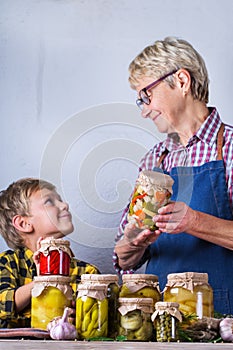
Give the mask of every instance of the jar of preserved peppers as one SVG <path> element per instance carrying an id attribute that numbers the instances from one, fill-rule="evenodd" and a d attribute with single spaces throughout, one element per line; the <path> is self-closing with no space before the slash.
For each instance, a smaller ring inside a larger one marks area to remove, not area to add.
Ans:
<path id="1" fill-rule="evenodd" d="M 155 311 L 152 316 L 151 318 L 153 323 L 154 323 L 154 327 L 156 331 L 156 341 L 159 342 L 169 342 L 178 341 L 178 333 L 177 322 L 181 322 L 182 320 L 182 316 L 180 312 L 179 311 L 179 304 L 177 303 L 161 302 L 157 302 L 155 305 Z"/>
<path id="2" fill-rule="evenodd" d="M 107 288 L 106 284 L 100 284 L 80 283 L 78 286 L 78 292 L 76 302 L 76 328 L 79 335 L 81 339 L 86 339 L 107 337 L 108 333 L 108 309 Z"/>
<path id="3" fill-rule="evenodd" d="M 54 239 L 53 236 L 45 239 L 40 242 L 39 257 L 39 275 L 58 275 L 69 276 L 70 268 L 70 261 L 72 254 L 70 248 L 70 242 L 66 240 L 60 239 Z"/>
<path id="4" fill-rule="evenodd" d="M 71 304 L 73 293 L 72 289 L 70 285 L 70 277 L 64 276 L 35 276 L 34 279 L 34 286 L 32 290 L 31 307 L 31 327 L 36 328 L 40 328 L 46 330 L 48 324 L 53 318 L 59 316 L 63 316 L 64 308 L 71 306 Z"/>
<path id="5" fill-rule="evenodd" d="M 190 315 L 194 315 L 199 318 L 206 317 L 213 317 L 213 291 L 211 287 L 208 282 L 208 273 L 187 272 L 183 272 L 185 273 L 169 274 L 167 277 L 167 283 L 164 290 L 164 301 L 171 302 L 175 302 L 179 303 L 179 308 L 182 313 L 187 316 Z"/>
<path id="6" fill-rule="evenodd" d="M 106 284 L 107 288 L 108 310 L 108 337 L 113 338 L 117 337 L 118 323 L 117 313 L 118 305 L 119 291 L 118 276 L 113 274 L 82 274 L 81 277 L 81 283 L 102 284 Z"/>
<path id="7" fill-rule="evenodd" d="M 153 334 L 153 326 L 151 318 L 154 309 L 153 304 L 153 298 L 119 298 L 119 306 L 118 310 L 119 314 L 119 325 L 118 336 L 130 341 L 134 340 L 137 341 L 148 341 L 152 340 Z"/>
<path id="8" fill-rule="evenodd" d="M 126 298 L 124 297 L 130 298 L 128 297 L 137 298 L 152 298 L 154 303 L 154 304 L 159 301 L 161 300 L 161 295 L 159 287 L 158 276 L 151 274 L 126 274 L 122 276 L 122 287 L 121 287 L 119 296 Z"/>

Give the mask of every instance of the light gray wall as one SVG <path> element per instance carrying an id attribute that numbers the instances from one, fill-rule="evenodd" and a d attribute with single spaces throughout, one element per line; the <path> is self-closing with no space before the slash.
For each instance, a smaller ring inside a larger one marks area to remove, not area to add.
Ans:
<path id="1" fill-rule="evenodd" d="M 111 258 L 115 235 L 123 208 L 132 190 L 137 174 L 137 164 L 145 151 L 162 138 L 149 121 L 142 120 L 134 104 L 136 94 L 128 87 L 127 76 L 128 64 L 145 46 L 168 35 L 180 36 L 190 41 L 200 52 L 206 61 L 210 77 L 210 104 L 217 106 L 224 122 L 231 123 L 233 49 L 232 36 L 233 28 L 232 15 L 233 3 L 228 0 L 117 0 L 0 0 L 0 71 L 1 161 L 0 188 L 3 189 L 16 179 L 29 176 L 42 177 L 55 183 L 61 194 L 70 204 L 76 228 L 74 233 L 70 235 L 73 249 L 77 257 L 96 264 L 104 274 L 113 272 Z M 0 250 L 6 249 L 6 244 L 0 239 Z"/>

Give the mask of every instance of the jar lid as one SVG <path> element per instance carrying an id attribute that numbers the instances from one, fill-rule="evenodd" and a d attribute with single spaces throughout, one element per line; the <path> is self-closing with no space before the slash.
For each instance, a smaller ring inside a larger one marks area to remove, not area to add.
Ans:
<path id="1" fill-rule="evenodd" d="M 123 297 L 118 299 L 118 306 L 119 304 L 118 311 L 122 314 L 120 315 L 125 315 L 126 313 L 137 309 L 143 311 L 143 312 L 152 314 L 154 310 L 154 303 L 152 298 L 127 298 Z"/>
<path id="2" fill-rule="evenodd" d="M 179 310 L 179 304 L 175 302 L 159 302 L 155 303 L 155 311 L 152 315 L 150 320 L 154 321 L 158 315 L 162 315 L 165 313 L 167 313 L 176 318 L 181 322 L 182 320 L 182 315 L 180 311 Z"/>
<path id="3" fill-rule="evenodd" d="M 95 282 L 112 283 L 118 283 L 119 278 L 118 277 L 117 275 L 111 274 L 82 274 L 81 277 L 81 281 L 84 282 Z"/>
<path id="4" fill-rule="evenodd" d="M 148 305 L 152 305 L 153 307 L 154 303 L 152 298 L 136 298 L 124 297 L 120 297 L 122 298 L 118 298 L 118 303 L 121 304 L 135 304 Z"/>
<path id="5" fill-rule="evenodd" d="M 207 273 L 189 272 L 184 272 L 182 273 L 176 273 L 168 274 L 167 279 L 169 281 L 176 281 L 191 280 L 194 282 L 199 282 L 208 283 L 208 275 Z"/>
<path id="6" fill-rule="evenodd" d="M 71 257 L 72 257 L 72 253 L 70 249 L 70 243 L 68 240 L 60 239 L 56 239 L 53 237 L 47 237 L 40 242 L 40 245 L 39 252 L 43 253 L 45 256 L 49 254 L 50 251 L 55 250 L 60 250 L 65 252 Z"/>
<path id="7" fill-rule="evenodd" d="M 155 305 L 155 309 L 158 310 L 164 310 L 168 308 L 179 308 L 179 303 L 173 302 L 156 302 Z"/>
<path id="8" fill-rule="evenodd" d="M 95 284 L 89 284 L 79 283 L 77 287 L 78 291 L 89 290 L 106 291 L 107 289 L 107 288 L 106 284 L 101 284 L 97 283 Z"/>
<path id="9" fill-rule="evenodd" d="M 150 281 L 157 282 L 158 280 L 158 276 L 153 274 L 123 274 L 122 276 L 122 280 L 123 282 L 134 281 L 136 280 L 139 284 L 140 282 L 141 281 Z"/>
<path id="10" fill-rule="evenodd" d="M 50 283 L 67 284 L 71 282 L 71 278 L 69 276 L 55 275 L 38 275 L 40 276 L 35 276 L 33 280 L 35 284 L 36 283 Z"/>

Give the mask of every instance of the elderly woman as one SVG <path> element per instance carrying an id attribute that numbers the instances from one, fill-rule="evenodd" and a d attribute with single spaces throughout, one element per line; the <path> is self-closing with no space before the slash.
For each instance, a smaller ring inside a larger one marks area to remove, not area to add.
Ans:
<path id="1" fill-rule="evenodd" d="M 131 63 L 129 69 L 129 80 L 132 88 L 136 90 L 138 95 L 137 104 L 141 111 L 142 117 L 151 119 L 159 131 L 167 134 L 166 139 L 153 147 L 142 159 L 138 170 L 158 170 L 170 175 L 174 179 L 172 202 L 166 206 L 159 209 L 158 214 L 153 217 L 157 229 L 153 232 L 147 229 L 142 230 L 127 221 L 128 205 L 124 211 L 116 241 L 114 256 L 114 266 L 119 273 L 132 273 L 147 261 L 146 273 L 153 273 L 159 276 L 160 285 L 163 289 L 168 273 L 191 272 L 207 272 L 209 276 L 209 281 L 214 291 L 214 307 L 217 312 L 233 314 L 233 280 L 232 276 L 233 256 L 233 217 L 232 213 L 233 191 L 233 127 L 223 123 L 216 108 L 207 106 L 209 93 L 208 87 L 209 83 L 207 70 L 204 61 L 200 55 L 187 41 L 171 37 L 168 37 L 145 48 Z"/>

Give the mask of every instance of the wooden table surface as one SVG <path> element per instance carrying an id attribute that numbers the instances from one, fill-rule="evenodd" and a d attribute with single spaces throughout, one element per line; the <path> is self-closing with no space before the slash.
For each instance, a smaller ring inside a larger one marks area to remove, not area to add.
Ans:
<path id="1" fill-rule="evenodd" d="M 228 350 L 233 350 L 233 343 L 168 343 L 146 342 L 126 342 L 94 341 L 90 342 L 86 341 L 61 341 L 49 340 L 7 339 L 0 339 L 0 350 L 20 350 L 24 349 L 31 350 L 36 350 L 40 349 L 49 350 L 53 349 L 54 350 L 98 350 L 179 350 L 221 350 L 219 349 Z"/>

